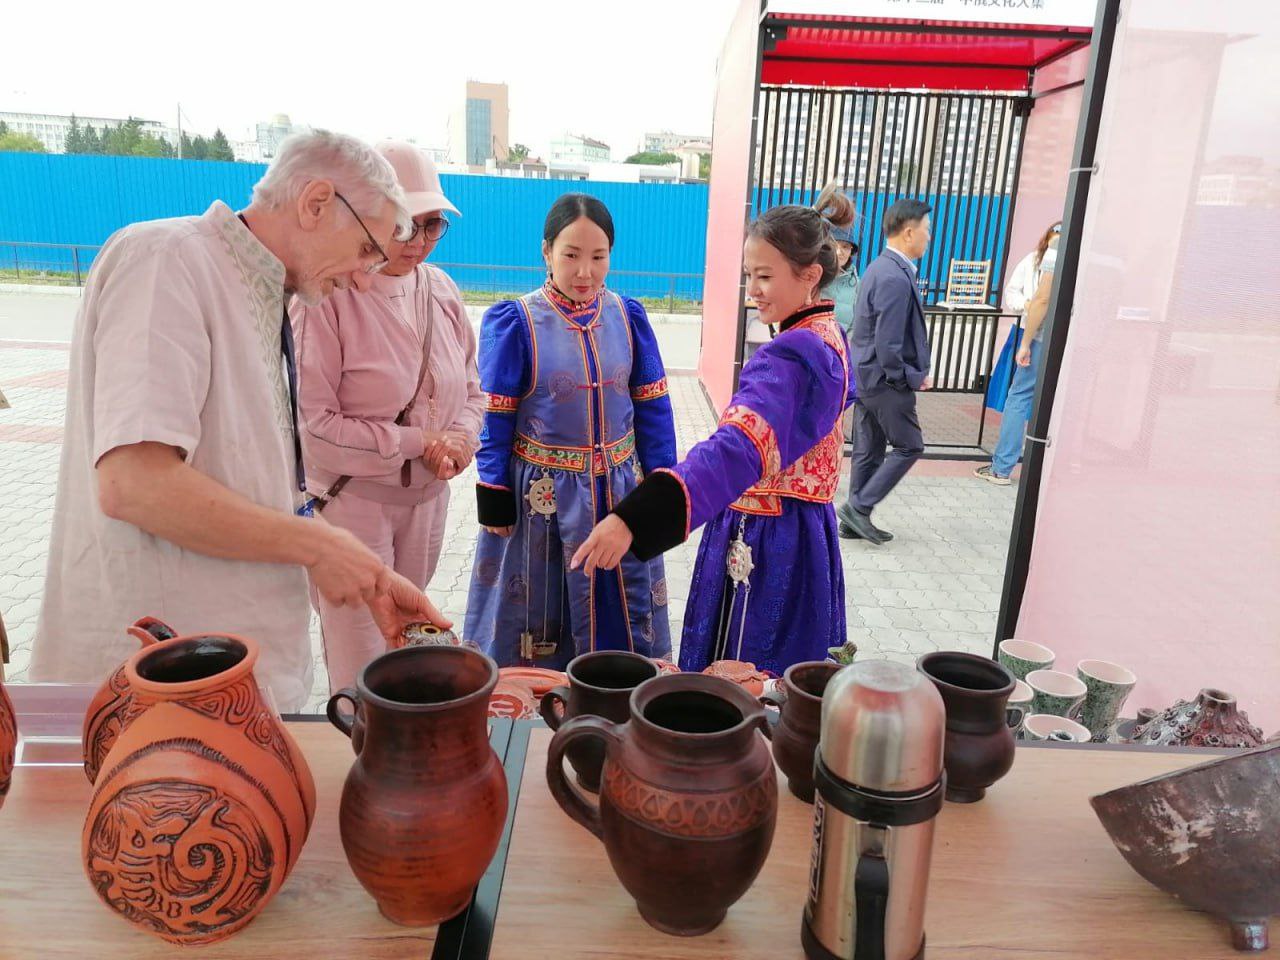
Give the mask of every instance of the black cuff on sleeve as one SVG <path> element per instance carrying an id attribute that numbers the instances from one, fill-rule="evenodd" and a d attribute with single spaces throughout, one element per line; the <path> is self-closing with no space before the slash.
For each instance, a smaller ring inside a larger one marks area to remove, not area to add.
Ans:
<path id="1" fill-rule="evenodd" d="M 631 530 L 633 537 L 631 552 L 640 560 L 647 561 L 683 542 L 686 537 L 689 508 L 682 483 L 668 472 L 654 472 L 615 507 L 614 512 Z"/>
<path id="2" fill-rule="evenodd" d="M 478 484 L 476 488 L 479 523 L 483 526 L 503 527 L 515 525 L 517 520 L 517 505 L 515 496 L 511 491 L 501 490 Z"/>

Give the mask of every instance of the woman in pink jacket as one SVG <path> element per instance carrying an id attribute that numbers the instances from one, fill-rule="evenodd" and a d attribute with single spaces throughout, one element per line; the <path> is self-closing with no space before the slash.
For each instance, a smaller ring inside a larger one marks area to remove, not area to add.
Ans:
<path id="1" fill-rule="evenodd" d="M 476 364 L 476 339 L 455 283 L 440 270 L 423 262 L 449 227 L 444 211 L 459 212 L 443 195 L 434 165 L 422 151 L 407 143 L 387 141 L 376 148 L 391 163 L 408 198 L 414 232 L 407 241 L 390 243 L 382 270 L 357 280 L 355 289 L 339 289 L 314 308 L 294 302 L 292 318 L 299 347 L 301 429 L 308 486 L 325 520 L 350 530 L 398 572 L 424 589 L 430 581 L 441 552 L 449 495 L 448 482 L 469 464 L 477 447 L 484 406 Z M 331 692 L 353 684 L 358 672 L 387 645 L 365 607 L 335 606 L 312 591 L 320 617 Z"/>

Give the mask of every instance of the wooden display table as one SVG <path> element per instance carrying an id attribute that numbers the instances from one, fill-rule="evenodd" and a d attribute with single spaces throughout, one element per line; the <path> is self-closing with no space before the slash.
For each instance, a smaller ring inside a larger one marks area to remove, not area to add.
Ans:
<path id="1" fill-rule="evenodd" d="M 507 769 L 512 811 L 502 842 L 468 912 L 437 929 L 402 928 L 384 919 L 349 869 L 338 835 L 337 812 L 343 782 L 353 760 L 349 741 L 323 721 L 288 724 L 307 757 L 318 787 L 317 818 L 298 864 L 276 899 L 246 929 L 217 945 L 177 948 L 130 926 L 99 902 L 80 867 L 80 833 L 91 789 L 78 766 L 19 767 L 0 817 L 0 960 L 145 960 L 191 954 L 216 960 L 304 960 L 402 958 L 406 960 L 701 960 L 803 960 L 799 931 L 808 875 L 812 809 L 781 789 L 777 830 L 769 859 L 755 884 L 714 933 L 690 940 L 666 936 L 645 925 L 613 873 L 601 843 L 561 812 L 545 785 L 545 759 L 551 732 L 538 722 L 492 721 L 491 738 Z M 1225 960 L 1233 957 L 1226 924 L 1184 907 L 1134 874 L 1113 847 L 1086 801 L 1090 795 L 1206 759 L 1204 751 L 1150 752 L 1142 749 L 1022 745 L 1012 772 L 975 805 L 946 804 L 939 819 L 926 920 L 929 960 Z"/>
<path id="2" fill-rule="evenodd" d="M 288 726 L 306 756 L 317 785 L 316 818 L 299 861 L 277 896 L 245 929 L 217 945 L 178 947 L 134 928 L 106 907 L 95 894 L 81 866 L 81 831 L 91 792 L 82 769 L 75 766 L 19 767 L 0 817 L 0 960 L 86 960 L 144 960 L 148 958 L 199 957 L 203 960 L 358 960 L 456 957 L 461 937 L 449 928 L 465 926 L 465 917 L 437 928 L 407 928 L 386 920 L 350 870 L 338 834 L 338 808 L 344 781 L 354 759 L 350 741 L 326 722 L 290 722 Z M 490 735 L 500 759 L 505 753 L 510 722 L 494 721 Z"/>
<path id="3" fill-rule="evenodd" d="M 1191 960 L 1239 957 L 1230 947 L 1227 924 L 1187 908 L 1139 877 L 1115 850 L 1086 800 L 1093 794 L 1207 759 L 1204 752 L 1149 752 L 1136 748 L 1096 748 L 1053 745 L 1020 747 L 1014 769 L 976 805 L 946 804 L 938 822 L 926 919 L 928 960 Z M 627 957 L 677 960 L 803 960 L 799 934 L 809 868 L 812 808 L 781 789 L 777 828 L 770 857 L 756 882 L 718 930 L 700 938 L 682 939 L 663 935 L 645 924 L 613 873 L 601 843 L 560 811 L 545 785 L 545 759 L 551 731 L 517 725 L 508 757 L 509 777 L 527 734 L 528 744 L 501 894 L 492 917 L 492 960 L 622 960 Z"/>

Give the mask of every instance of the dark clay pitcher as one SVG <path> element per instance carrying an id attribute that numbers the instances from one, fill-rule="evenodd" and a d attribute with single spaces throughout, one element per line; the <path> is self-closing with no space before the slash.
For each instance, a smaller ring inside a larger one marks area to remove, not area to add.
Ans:
<path id="1" fill-rule="evenodd" d="M 638 685 L 658 675 L 658 666 L 649 658 L 626 651 L 596 651 L 574 658 L 566 667 L 568 686 L 557 687 L 544 694 L 540 704 L 542 717 L 554 731 L 567 720 L 581 715 L 592 715 L 624 724 L 630 716 L 630 696 Z M 598 792 L 605 752 L 604 743 L 593 740 L 581 740 L 568 750 L 567 756 L 581 786 L 592 792 Z"/>
<path id="2" fill-rule="evenodd" d="M 567 814 L 602 840 L 614 870 L 649 925 L 669 934 L 695 937 L 719 926 L 729 908 L 748 890 L 767 857 L 773 837 L 778 800 L 775 767 L 763 734 L 770 734 L 765 708 L 741 687 L 722 679 L 700 674 L 673 674 L 645 681 L 630 696 L 630 719 L 621 725 L 593 716 L 581 716 L 564 723 L 551 742 L 547 763 L 547 778 L 552 794 Z M 605 750 L 599 808 L 589 803 L 568 783 L 563 766 L 566 750 L 587 739 L 604 740 Z"/>
<path id="3" fill-rule="evenodd" d="M 330 721 L 356 742 L 357 757 L 345 782 L 339 813 L 340 836 L 352 870 L 389 920 L 406 925 L 436 925 L 463 911 L 496 850 L 509 805 L 504 769 L 488 740 L 487 705 L 498 678 L 497 666 L 488 656 L 462 647 L 422 646 L 394 650 L 377 657 L 358 676 L 356 689 L 346 688 L 331 696 L 327 710 Z M 339 713 L 338 706 L 343 699 L 353 702 L 357 716 Z"/>
<path id="4" fill-rule="evenodd" d="M 767 693 L 761 696 L 761 701 L 779 708 L 779 718 L 772 736 L 774 756 L 780 769 L 787 775 L 789 792 L 806 803 L 814 801 L 814 768 L 815 752 L 820 739 L 823 695 L 829 682 L 843 666 L 832 661 L 807 661 L 794 664 L 785 670 L 781 690 L 777 693 Z"/>
<path id="5" fill-rule="evenodd" d="M 944 764 L 947 778 L 946 799 L 953 802 L 969 803 L 981 800 L 987 788 L 1006 774 L 1014 763 L 1015 745 L 1006 704 L 1015 687 L 1015 678 L 1004 666 L 988 658 L 960 652 L 938 652 L 922 656 L 917 663 L 918 670 L 932 681 L 942 697 L 946 713 Z"/>

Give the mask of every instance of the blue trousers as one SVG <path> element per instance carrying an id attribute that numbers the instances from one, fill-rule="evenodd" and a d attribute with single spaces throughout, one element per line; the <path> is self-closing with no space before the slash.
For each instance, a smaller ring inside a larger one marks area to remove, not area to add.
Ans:
<path id="1" fill-rule="evenodd" d="M 1000 431 L 992 459 L 992 472 L 1000 476 L 1009 476 L 1019 460 L 1023 450 L 1025 431 L 1031 414 L 1043 344 L 1037 339 L 1030 342 L 1031 361 L 1029 366 L 1015 368 L 1009 393 L 1004 406 Z"/>

